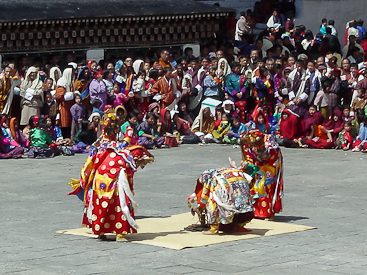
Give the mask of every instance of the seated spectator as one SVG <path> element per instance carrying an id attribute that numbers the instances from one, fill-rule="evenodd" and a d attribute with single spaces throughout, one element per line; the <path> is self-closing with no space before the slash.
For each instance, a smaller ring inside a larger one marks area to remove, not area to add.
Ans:
<path id="1" fill-rule="evenodd" d="M 22 147 L 20 146 L 15 146 L 10 144 L 11 140 L 10 136 L 5 129 L 6 128 L 0 127 L 0 159 L 20 158 L 22 157 L 24 151 Z"/>
<path id="2" fill-rule="evenodd" d="M 85 145 L 85 148 L 81 148 L 84 149 L 88 149 L 88 147 L 92 145 L 97 139 L 97 133 L 95 130 L 94 123 L 84 118 L 81 124 L 81 128 L 78 131 L 75 136 L 75 141 L 77 144 L 82 143 Z"/>
<path id="3" fill-rule="evenodd" d="M 352 148 L 353 141 L 354 139 L 352 135 L 352 123 L 348 121 L 344 123 L 344 129 L 340 132 L 336 141 L 335 148 L 336 149 L 343 149 L 344 151 L 351 150 Z"/>
<path id="4" fill-rule="evenodd" d="M 364 88 L 360 88 L 356 91 L 358 91 L 357 96 L 353 101 L 351 107 L 351 112 L 356 113 L 357 110 L 360 109 L 364 110 L 367 102 L 367 99 L 365 99 L 365 95 L 366 89 Z"/>
<path id="5" fill-rule="evenodd" d="M 138 144 L 150 149 L 164 148 L 165 147 L 164 143 L 166 139 L 158 134 L 160 130 L 161 124 L 162 123 L 157 121 L 160 119 L 158 115 L 151 112 L 148 112 L 146 116 L 144 121 L 139 125 L 137 129 L 138 135 Z M 156 125 L 157 123 L 158 127 Z"/>
<path id="6" fill-rule="evenodd" d="M 64 141 L 60 127 L 57 126 L 54 121 L 51 117 L 47 117 L 46 119 L 47 129 L 46 129 L 49 134 L 50 134 L 53 142 L 57 144 L 63 145 L 66 141 Z"/>
<path id="7" fill-rule="evenodd" d="M 250 130 L 244 125 L 246 124 L 241 123 L 239 117 L 237 116 L 235 116 L 231 118 L 231 121 L 229 130 L 224 133 L 224 137 L 223 141 L 226 143 L 231 144 L 235 144 L 235 145 L 239 144 L 240 140 L 240 135 L 241 135 L 247 131 Z"/>
<path id="8" fill-rule="evenodd" d="M 277 126 L 276 135 L 276 139 L 279 145 L 292 148 L 296 148 L 300 146 L 300 141 L 304 136 L 304 127 L 303 123 L 301 119 L 298 115 L 287 109 L 282 111 L 282 115 L 279 122 L 278 121 L 279 129 Z"/>
<path id="9" fill-rule="evenodd" d="M 367 130 L 366 117 L 362 111 L 360 110 L 358 110 L 356 114 L 357 121 L 359 125 L 359 131 L 355 141 L 353 145 L 353 150 L 351 151 L 358 152 L 360 151 L 367 152 Z"/>
<path id="10" fill-rule="evenodd" d="M 213 130 L 212 134 L 215 139 L 222 139 L 225 132 L 229 130 L 231 117 L 230 113 L 228 113 L 224 112 L 221 117 L 221 120 L 219 124 L 216 128 L 217 129 Z"/>
<path id="11" fill-rule="evenodd" d="M 11 135 L 13 140 L 18 144 L 25 150 L 29 146 L 29 142 L 28 139 L 25 138 L 21 130 L 20 129 L 19 121 L 16 117 L 10 119 L 10 123 L 9 127 Z"/>
<path id="12" fill-rule="evenodd" d="M 56 148 L 50 147 L 53 143 L 51 136 L 47 131 L 47 123 L 45 118 L 41 118 L 38 116 L 32 116 L 30 119 L 29 124 L 31 127 L 29 140 L 30 148 L 29 146 L 28 158 L 47 158 L 54 157 Z"/>
<path id="13" fill-rule="evenodd" d="M 206 105 L 202 105 L 199 114 L 195 119 L 191 128 L 191 131 L 195 133 L 200 139 L 202 142 L 208 141 L 208 142 L 213 140 L 213 136 L 212 133 L 215 128 L 215 121 L 213 116 L 210 111 L 210 108 L 205 106 Z"/>
<path id="14" fill-rule="evenodd" d="M 332 148 L 333 146 L 333 141 L 331 133 L 325 128 L 322 124 L 323 117 L 322 117 L 321 113 L 315 113 L 315 118 L 314 123 L 311 127 L 311 134 L 307 137 L 305 141 L 304 140 L 305 147 L 324 149 Z"/>
<path id="15" fill-rule="evenodd" d="M 96 112 L 93 112 L 88 119 L 89 121 L 92 125 L 91 127 L 93 128 L 95 132 L 97 137 L 99 137 L 101 133 L 101 128 L 100 124 L 101 118 L 100 114 Z"/>
<path id="16" fill-rule="evenodd" d="M 340 109 L 336 108 L 333 113 L 332 117 L 330 121 L 324 125 L 325 129 L 329 131 L 331 133 L 333 140 L 334 143 L 339 134 L 344 128 L 344 122 L 342 118 L 342 112 Z"/>

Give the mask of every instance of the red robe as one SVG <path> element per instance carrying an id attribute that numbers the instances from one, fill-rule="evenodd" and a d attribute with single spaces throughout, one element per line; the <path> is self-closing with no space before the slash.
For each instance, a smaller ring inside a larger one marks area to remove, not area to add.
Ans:
<path id="1" fill-rule="evenodd" d="M 119 234 L 136 233 L 136 226 L 134 213 L 133 188 L 133 176 L 136 169 L 134 162 L 129 159 L 129 151 L 113 146 L 107 149 L 99 151 L 94 155 L 88 158 L 81 172 L 81 186 L 84 190 L 84 199 L 85 207 L 82 225 L 92 228 L 94 234 L 99 235 L 106 233 L 114 233 Z"/>
<path id="2" fill-rule="evenodd" d="M 73 105 L 75 103 L 74 100 L 66 101 L 65 102 L 64 96 L 66 92 L 66 88 L 62 87 L 57 87 L 55 97 L 58 103 L 59 103 L 60 119 L 60 123 L 61 121 L 60 127 L 71 127 L 72 117 L 70 111 L 70 109 Z"/>

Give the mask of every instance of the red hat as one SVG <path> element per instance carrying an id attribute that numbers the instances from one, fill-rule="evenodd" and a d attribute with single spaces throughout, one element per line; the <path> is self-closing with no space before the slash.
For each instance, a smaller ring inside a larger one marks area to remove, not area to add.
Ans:
<path id="1" fill-rule="evenodd" d="M 103 75 L 103 71 L 101 70 L 99 71 L 94 74 L 94 77 L 96 80 L 99 75 Z"/>

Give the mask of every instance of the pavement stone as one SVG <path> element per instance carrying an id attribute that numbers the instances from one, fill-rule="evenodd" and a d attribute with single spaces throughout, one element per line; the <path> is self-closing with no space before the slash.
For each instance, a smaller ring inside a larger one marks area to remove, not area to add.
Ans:
<path id="1" fill-rule="evenodd" d="M 284 157 L 285 186 L 284 211 L 276 216 L 275 221 L 315 226 L 316 230 L 238 241 L 176 251 L 163 248 L 139 244 L 107 242 L 85 237 L 56 234 L 57 230 L 80 227 L 83 205 L 75 196 L 66 196 L 70 190 L 67 184 L 71 176 L 77 179 L 86 156 L 60 157 L 44 160 L 25 159 L 0 161 L 0 221 L 0 274 L 149 274 L 298 274 L 367 274 L 366 209 L 365 169 L 367 162 L 367 155 L 333 150 L 282 149 Z M 156 162 L 138 171 L 134 177 L 136 197 L 139 207 L 136 217 L 163 217 L 187 212 L 186 198 L 194 191 L 196 179 L 204 169 L 228 166 L 228 156 L 240 163 L 240 151 L 229 146 L 213 145 L 184 145 L 177 148 L 154 150 Z"/>

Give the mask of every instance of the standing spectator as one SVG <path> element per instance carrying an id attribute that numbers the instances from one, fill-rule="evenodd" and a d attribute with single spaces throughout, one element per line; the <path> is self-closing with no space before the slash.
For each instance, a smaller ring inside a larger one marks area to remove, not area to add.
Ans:
<path id="1" fill-rule="evenodd" d="M 164 48 L 161 52 L 160 58 L 159 60 L 159 64 L 164 68 L 162 69 L 167 68 L 171 68 L 172 70 L 172 66 L 171 63 L 169 61 L 170 54 L 169 50 L 165 49 Z"/>
<path id="2" fill-rule="evenodd" d="M 74 141 L 75 136 L 77 132 L 81 129 L 81 124 L 83 120 L 86 116 L 86 109 L 83 105 L 81 100 L 81 96 L 78 94 L 76 95 L 75 96 L 75 104 L 70 108 L 70 112 L 72 117 L 71 132 L 71 140 Z"/>
<path id="3" fill-rule="evenodd" d="M 236 62 L 232 64 L 232 73 L 227 76 L 226 81 L 227 92 L 226 93 L 225 98 L 228 99 L 233 100 L 231 101 L 236 102 L 244 100 L 247 84 L 247 80 L 242 83 L 241 82 L 241 77 L 240 73 L 241 67 L 240 63 Z"/>
<path id="4" fill-rule="evenodd" d="M 175 101 L 176 97 L 175 93 L 176 93 L 175 87 L 173 83 L 175 80 L 171 78 L 172 74 L 172 69 L 168 67 L 164 69 L 164 76 L 155 83 L 151 89 L 151 93 L 156 99 L 160 101 L 160 105 L 161 109 L 169 107 L 172 108 L 171 104 Z"/>
<path id="5" fill-rule="evenodd" d="M 242 35 L 251 33 L 251 29 L 247 21 L 245 16 L 246 14 L 245 12 L 241 12 L 241 15 L 239 20 L 237 21 L 236 26 L 235 37 L 235 41 L 242 41 Z M 236 46 L 236 42 L 235 42 L 235 46 Z"/>
<path id="6" fill-rule="evenodd" d="M 359 39 L 359 32 L 357 28 L 357 22 L 354 20 L 347 22 L 346 27 L 346 39 L 344 45 L 348 44 L 349 42 L 350 36 L 354 35 L 356 39 Z"/>
<path id="7" fill-rule="evenodd" d="M 64 70 L 63 75 L 57 82 L 56 91 L 55 97 L 59 105 L 60 117 L 60 127 L 62 131 L 64 138 L 70 138 L 70 134 L 72 118 L 71 119 L 70 109 L 74 103 L 74 95 L 73 72 L 73 68 L 68 68 Z"/>
<path id="8" fill-rule="evenodd" d="M 349 43 L 343 47 L 342 52 L 342 57 L 345 58 L 346 58 L 351 55 L 352 50 L 356 47 L 359 48 L 361 53 L 362 53 L 363 55 L 364 51 L 361 45 L 356 42 L 356 37 L 355 35 L 351 35 L 349 38 Z"/>
<path id="9" fill-rule="evenodd" d="M 199 65 L 198 59 L 193 59 L 190 64 L 192 69 L 187 71 L 188 74 L 192 76 L 192 86 L 198 88 L 197 86 L 199 85 L 202 89 L 205 76 L 205 71 L 200 70 L 201 68 Z"/>
<path id="10" fill-rule="evenodd" d="M 36 115 L 40 115 L 41 108 L 43 107 L 43 100 L 44 102 L 43 93 L 43 84 L 39 77 L 38 70 L 34 67 L 30 67 L 27 72 L 25 79 L 20 87 L 20 96 L 22 97 L 21 104 L 22 108 L 21 115 L 21 120 L 20 125 L 24 126 L 28 125 L 30 117 Z"/>
<path id="11" fill-rule="evenodd" d="M 337 37 L 338 35 L 336 28 L 334 27 L 335 23 L 335 22 L 334 20 L 330 20 L 328 21 L 328 25 L 327 27 L 331 28 L 332 31 L 331 34 L 332 35 Z"/>
<path id="12" fill-rule="evenodd" d="M 58 105 L 56 101 L 53 97 L 51 93 L 50 94 L 49 92 L 45 94 L 45 101 L 43 107 L 41 111 L 41 114 L 50 118 L 53 120 L 58 121 L 59 119 L 58 109 Z"/>
<path id="13" fill-rule="evenodd" d="M 11 71 L 12 71 L 11 67 L 7 66 L 4 69 L 4 73 L 0 81 L 0 113 L 3 114 L 9 114 L 12 103 L 13 102 L 14 90 L 15 87 L 21 84 L 20 78 L 17 76 L 11 76 Z"/>
<path id="14" fill-rule="evenodd" d="M 58 79 L 62 77 L 62 73 L 60 69 L 59 68 L 55 66 L 50 69 L 49 77 L 53 80 L 53 84 L 52 89 L 55 89 L 56 84 L 57 84 Z"/>
<path id="15" fill-rule="evenodd" d="M 280 25 L 281 27 L 281 22 L 278 16 L 278 10 L 276 9 L 274 9 L 271 16 L 270 17 L 267 22 L 267 26 L 270 30 L 270 28 L 274 28 L 275 30 L 279 29 Z"/>
<path id="16" fill-rule="evenodd" d="M 304 63 L 301 59 L 296 62 L 296 70 L 291 72 L 288 78 L 289 98 L 290 102 L 288 104 L 290 109 L 302 118 L 308 109 L 308 104 L 307 100 L 309 96 L 310 92 L 310 76 L 306 72 L 304 68 Z"/>
<path id="17" fill-rule="evenodd" d="M 323 18 L 322 21 L 322 23 L 320 27 L 319 32 L 320 33 L 324 36 L 326 36 L 327 32 L 326 34 L 327 19 L 325 18 Z"/>
<path id="18" fill-rule="evenodd" d="M 89 86 L 92 79 L 91 77 L 92 73 L 88 66 L 84 66 L 79 70 L 77 78 L 74 83 L 75 89 L 77 91 L 81 94 L 82 102 L 86 109 L 91 110 L 90 96 L 89 91 Z"/>
<path id="19" fill-rule="evenodd" d="M 220 100 L 219 92 L 218 87 L 219 84 L 217 79 L 215 78 L 216 76 L 216 68 L 212 66 L 210 67 L 209 68 L 209 74 L 205 77 L 204 81 L 204 85 L 203 90 L 204 88 L 204 94 L 205 98 L 212 98 L 218 100 Z"/>
<path id="20" fill-rule="evenodd" d="M 103 80 L 103 73 L 104 72 L 100 71 L 94 74 L 94 78 L 91 82 L 89 88 L 90 98 L 91 102 L 95 99 L 99 99 L 102 103 L 99 109 L 102 110 L 107 103 L 107 89 L 106 85 Z"/>

